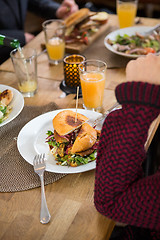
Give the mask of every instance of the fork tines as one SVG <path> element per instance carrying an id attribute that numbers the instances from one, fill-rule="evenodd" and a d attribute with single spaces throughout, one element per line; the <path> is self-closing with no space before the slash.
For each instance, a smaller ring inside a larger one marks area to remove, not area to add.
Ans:
<path id="1" fill-rule="evenodd" d="M 33 162 L 34 165 L 41 164 L 39 163 L 44 163 L 45 161 L 45 153 L 39 155 L 35 155 Z"/>

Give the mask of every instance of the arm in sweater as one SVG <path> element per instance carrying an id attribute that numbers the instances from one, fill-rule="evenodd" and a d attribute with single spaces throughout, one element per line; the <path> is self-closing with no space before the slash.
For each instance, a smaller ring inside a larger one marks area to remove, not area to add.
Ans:
<path id="1" fill-rule="evenodd" d="M 94 199 L 97 210 L 104 215 L 120 222 L 140 227 L 144 227 L 157 230 L 160 230 L 160 193 L 159 189 L 160 177 L 160 172 L 157 172 L 156 174 L 146 178 L 143 177 L 142 164 L 146 157 L 144 146 L 147 138 L 147 134 L 150 124 L 158 115 L 160 111 L 160 86 L 139 82 L 128 82 L 119 85 L 116 89 L 116 95 L 117 99 L 122 105 L 122 109 L 112 112 L 106 119 L 103 126 L 99 146 L 97 160 L 95 183 L 95 194 Z"/>

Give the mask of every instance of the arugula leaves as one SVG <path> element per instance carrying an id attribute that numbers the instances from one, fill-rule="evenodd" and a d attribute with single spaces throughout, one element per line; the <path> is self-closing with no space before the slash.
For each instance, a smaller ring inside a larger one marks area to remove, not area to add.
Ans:
<path id="1" fill-rule="evenodd" d="M 54 155 L 56 159 L 60 165 L 70 166 L 72 164 L 76 164 L 77 166 L 86 164 L 90 162 L 95 160 L 97 155 L 97 150 L 94 150 L 94 152 L 87 156 L 82 157 L 82 156 L 74 154 L 69 153 L 69 151 L 66 155 L 67 150 L 66 153 L 64 150 L 64 156 L 62 157 L 60 157 L 58 150 L 61 146 L 61 144 L 65 144 L 65 146 L 66 148 L 69 143 L 70 142 L 58 143 L 57 143 L 54 137 L 54 133 L 51 131 L 49 131 L 46 133 L 48 137 L 46 138 L 46 142 L 55 149 L 56 153 Z M 64 149 L 66 149 L 65 147 Z"/>

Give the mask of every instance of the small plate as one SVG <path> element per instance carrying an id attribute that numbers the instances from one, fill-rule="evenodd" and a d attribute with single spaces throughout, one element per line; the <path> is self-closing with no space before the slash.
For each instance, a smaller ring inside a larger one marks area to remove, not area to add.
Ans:
<path id="1" fill-rule="evenodd" d="M 123 53 L 116 50 L 109 44 L 107 42 L 108 39 L 113 40 L 115 40 L 118 34 L 119 35 L 124 36 L 122 35 L 127 34 L 130 36 L 135 35 L 136 32 L 141 33 L 148 31 L 153 27 L 141 26 L 137 27 L 137 26 L 135 27 L 131 27 L 120 29 L 117 30 L 112 32 L 105 37 L 104 42 L 105 47 L 112 52 L 121 56 L 127 57 L 130 58 L 136 58 L 141 56 L 145 56 L 143 55 L 136 55 Z"/>
<path id="2" fill-rule="evenodd" d="M 19 115 L 22 110 L 24 106 L 24 99 L 21 93 L 17 90 L 9 86 L 0 84 L 0 92 L 2 92 L 7 89 L 11 90 L 13 93 L 13 98 L 10 104 L 8 105 L 12 107 L 12 109 L 8 116 L 8 118 L 1 123 L 0 122 L 0 127 L 1 127 L 10 122 Z"/>
<path id="3" fill-rule="evenodd" d="M 87 164 L 76 167 L 65 166 L 57 165 L 53 155 L 50 153 L 48 145 L 45 141 L 46 141 L 47 134 L 48 130 L 54 131 L 52 123 L 53 118 L 61 111 L 65 110 L 63 109 L 60 110 L 57 110 L 43 114 L 33 119 L 24 126 L 21 130 L 18 136 L 17 145 L 19 151 L 21 155 L 26 161 L 32 165 L 33 165 L 33 160 L 35 155 L 38 154 L 45 153 L 46 155 L 46 171 L 58 173 L 78 173 L 88 171 L 96 168 L 96 162 L 94 161 Z M 94 120 L 102 114 L 99 113 L 82 109 L 77 109 L 77 112 L 82 114 Z M 71 109 L 69 110 L 76 111 L 76 109 L 75 109 Z M 102 126 L 99 126 L 99 130 L 100 128 Z"/>

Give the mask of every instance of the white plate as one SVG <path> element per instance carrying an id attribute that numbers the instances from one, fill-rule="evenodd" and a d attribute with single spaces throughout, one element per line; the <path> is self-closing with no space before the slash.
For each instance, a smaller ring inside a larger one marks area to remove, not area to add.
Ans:
<path id="1" fill-rule="evenodd" d="M 1 123 L 0 122 L 0 127 L 1 127 L 8 123 L 18 116 L 22 110 L 24 106 L 24 99 L 21 93 L 17 90 L 9 86 L 0 84 L 0 92 L 2 92 L 7 89 L 11 90 L 13 93 L 13 98 L 10 104 L 8 105 L 12 107 L 12 111 L 9 114 L 7 119 Z"/>
<path id="2" fill-rule="evenodd" d="M 104 42 L 105 47 L 112 52 L 119 55 L 130 58 L 136 58 L 141 56 L 143 55 L 136 55 L 128 54 L 117 51 L 109 44 L 107 42 L 108 39 L 113 40 L 115 40 L 118 34 L 119 35 L 124 36 L 122 35 L 126 34 L 130 35 L 128 36 L 135 35 L 136 32 L 141 33 L 146 32 L 144 31 L 148 31 L 153 27 L 142 26 L 138 26 L 140 27 L 134 26 L 136 27 L 130 27 L 117 30 L 112 32 L 105 37 Z"/>
<path id="3" fill-rule="evenodd" d="M 72 167 L 57 165 L 57 161 L 55 161 L 53 155 L 50 153 L 49 148 L 47 143 L 45 143 L 45 140 L 47 136 L 47 131 L 49 130 L 53 131 L 54 129 L 53 130 L 52 120 L 56 114 L 65 109 L 60 109 L 62 110 L 57 110 L 43 114 L 33 119 L 24 126 L 21 130 L 18 136 L 17 142 L 17 146 L 19 151 L 21 155 L 26 161 L 32 165 L 33 165 L 33 160 L 35 155 L 38 154 L 45 153 L 46 155 L 46 171 L 58 173 L 76 173 L 88 171 L 93 169 L 97 166 L 96 165 L 95 161 L 89 163 L 85 165 L 83 165 L 76 167 Z M 94 120 L 99 116 L 102 114 L 82 109 L 78 109 L 77 112 L 78 112 Z M 70 110 L 76 111 L 74 108 Z"/>

